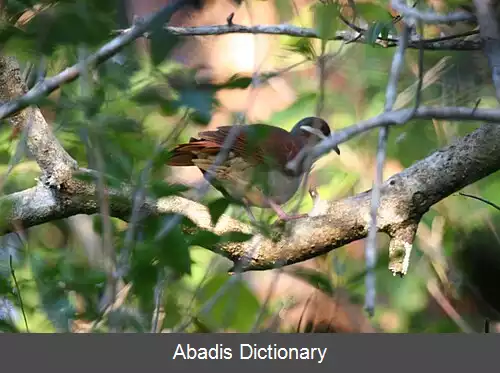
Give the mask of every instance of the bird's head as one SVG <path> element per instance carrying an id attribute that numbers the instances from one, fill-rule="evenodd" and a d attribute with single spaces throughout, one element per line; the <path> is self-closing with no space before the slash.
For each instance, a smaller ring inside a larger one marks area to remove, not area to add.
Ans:
<path id="1" fill-rule="evenodd" d="M 307 141 L 310 146 L 316 145 L 316 144 L 330 136 L 331 132 L 330 128 L 327 122 L 321 118 L 315 117 L 307 117 L 302 119 L 292 128 L 291 133 L 293 135 L 304 137 Z M 340 150 L 336 145 L 333 149 L 336 153 L 340 155 Z"/>

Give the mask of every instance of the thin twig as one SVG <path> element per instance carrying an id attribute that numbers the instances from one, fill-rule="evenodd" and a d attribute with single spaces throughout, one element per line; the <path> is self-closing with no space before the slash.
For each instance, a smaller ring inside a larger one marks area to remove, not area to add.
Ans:
<path id="1" fill-rule="evenodd" d="M 467 197 L 478 200 L 500 211 L 500 206 L 497 205 L 492 202 L 485 199 L 484 198 L 468 194 L 461 192 L 457 193 L 462 196 Z"/>
<path id="2" fill-rule="evenodd" d="M 18 282 L 16 277 L 14 268 L 13 266 L 12 255 L 9 255 L 9 268 L 10 266 L 11 275 L 13 279 L 16 290 L 16 294 L 18 298 L 25 325 L 25 326 L 27 333 L 30 333 L 27 318 L 24 307 L 20 290 Z"/>
<path id="3" fill-rule="evenodd" d="M 287 24 L 269 25 L 262 24 L 262 25 L 249 26 L 236 24 L 232 24 L 231 26 L 227 25 L 200 26 L 198 27 L 182 27 L 166 26 L 165 29 L 174 35 L 186 37 L 191 36 L 205 36 L 229 34 L 237 33 L 250 34 L 284 35 L 293 37 L 312 38 L 320 39 L 321 37 L 313 28 L 300 27 Z M 439 38 L 434 38 L 426 40 L 424 38 L 424 43 L 433 43 L 450 40 L 479 33 L 476 31 L 470 31 L 466 33 L 447 36 Z M 347 41 L 358 36 L 346 31 L 339 31 L 328 40 Z M 363 28 L 359 27 L 352 24 L 347 24 L 358 34 L 363 34 L 368 31 Z M 396 38 L 388 38 L 378 37 L 377 39 L 381 41 L 396 43 L 400 40 Z M 413 48 L 417 49 L 420 41 L 411 39 L 409 42 L 409 48 Z M 128 28 L 124 30 L 116 30 L 117 33 L 127 32 Z"/>
<path id="4" fill-rule="evenodd" d="M 161 331 L 160 324 L 160 316 L 162 305 L 162 301 L 165 285 L 166 276 L 165 275 L 165 269 L 161 268 L 158 272 L 158 279 L 154 289 L 155 299 L 155 305 L 153 313 L 153 319 L 151 329 L 151 333 L 157 333 Z"/>
<path id="5" fill-rule="evenodd" d="M 88 129 L 84 129 L 82 133 L 87 133 L 86 140 L 87 149 L 92 153 L 87 156 L 92 156 L 97 173 L 96 186 L 96 190 L 100 204 L 100 215 L 102 222 L 102 244 L 103 250 L 106 255 L 106 261 L 105 265 L 107 277 L 107 283 L 106 290 L 103 297 L 103 303 L 100 310 L 105 310 L 107 304 L 115 304 L 116 296 L 118 289 L 118 280 L 116 274 L 116 267 L 117 259 L 113 244 L 110 211 L 106 185 L 104 178 L 105 172 L 104 160 L 102 154 L 100 144 L 94 142 L 96 136 L 90 136 Z M 80 71 L 80 95 L 85 98 L 92 96 L 92 78 L 88 69 L 84 68 Z M 84 66 L 83 62 L 87 59 L 87 52 L 84 47 L 78 47 L 80 63 Z M 84 109 L 84 117 L 87 123 L 92 119 Z"/>
<path id="6" fill-rule="evenodd" d="M 168 31 L 174 35 L 183 37 L 220 35 L 238 33 L 251 34 L 286 35 L 286 36 L 308 38 L 321 38 L 315 29 L 295 26 L 287 24 L 269 25 L 258 25 L 252 26 L 232 24 L 233 25 L 221 25 L 190 27 L 183 27 L 165 26 L 165 30 Z M 443 43 L 446 41 L 450 41 L 468 36 L 477 34 L 479 32 L 475 30 L 463 33 L 436 38 L 426 39 L 422 40 L 426 49 L 433 50 L 478 50 L 482 47 L 477 41 L 471 40 L 461 40 L 456 43 Z M 334 36 L 328 39 L 334 41 L 344 41 L 348 43 L 358 42 L 365 43 L 365 35 L 367 30 L 352 24 L 348 25 L 355 31 L 337 31 Z M 377 44 L 383 47 L 394 47 L 398 45 L 399 40 L 396 38 L 377 36 Z M 409 39 L 408 48 L 415 49 L 419 48 L 420 40 Z M 115 30 L 117 34 L 127 32 L 131 29 Z"/>
<path id="7" fill-rule="evenodd" d="M 205 272 L 202 278 L 197 285 L 196 289 L 194 290 L 189 302 L 186 304 L 185 311 L 186 315 L 190 322 L 197 316 L 195 315 L 190 315 L 189 313 L 198 297 L 201 293 L 202 287 L 211 274 L 215 267 L 216 261 L 220 258 L 212 258 L 208 264 L 206 268 Z"/>
<path id="8" fill-rule="evenodd" d="M 446 14 L 440 14 L 433 11 L 422 11 L 412 7 L 407 6 L 404 0 L 391 0 L 391 6 L 392 8 L 406 17 L 409 17 L 416 20 L 421 20 L 428 24 L 448 24 L 460 22 L 474 21 L 475 17 L 472 13 L 464 11 L 459 11 L 453 12 Z"/>
<path id="9" fill-rule="evenodd" d="M 365 281 L 366 285 L 365 307 L 371 317 L 373 314 L 376 301 L 375 280 L 376 255 L 377 219 L 378 210 L 380 203 L 381 193 L 380 189 L 383 181 L 383 173 L 389 129 L 388 125 L 380 128 L 379 135 L 376 159 L 376 171 L 374 183 L 372 190 L 371 207 L 370 213 L 371 221 L 367 238 L 365 251 L 367 272 Z M 393 59 L 386 92 L 385 112 L 391 112 L 397 97 L 397 85 L 404 63 L 404 57 L 410 30 L 408 25 L 404 23 L 401 40 L 395 53 Z"/>
<path id="10" fill-rule="evenodd" d="M 422 40 L 420 46 L 418 53 L 418 80 L 416 94 L 414 109 L 411 114 L 409 120 L 413 116 L 418 109 L 421 103 L 422 93 L 422 89 L 424 78 L 424 45 Z M 422 21 L 418 20 L 417 22 L 419 30 L 419 35 L 423 40 L 424 32 L 424 25 Z"/>
<path id="11" fill-rule="evenodd" d="M 287 168 L 291 171 L 296 171 L 300 163 L 307 157 L 314 159 L 323 155 L 329 152 L 336 146 L 347 141 L 360 134 L 379 127 L 401 125 L 405 124 L 410 113 L 414 112 L 414 108 L 408 108 L 386 112 L 374 117 L 359 122 L 334 133 L 313 148 L 307 151 L 301 151 L 296 158 L 288 163 Z M 421 106 L 415 111 L 412 119 L 435 119 L 465 121 L 473 121 L 500 122 L 500 109 L 478 109 L 467 107 L 441 107 Z"/>
<path id="12" fill-rule="evenodd" d="M 183 129 L 187 126 L 189 118 L 189 112 L 187 109 L 180 120 L 175 126 L 166 139 L 157 144 L 156 148 L 153 154 L 147 162 L 146 165 L 140 173 L 138 185 L 137 185 L 133 195 L 132 213 L 126 230 L 124 244 L 118 259 L 117 270 L 120 276 L 126 276 L 128 269 L 128 260 L 136 231 L 136 227 L 141 218 L 140 213 L 140 208 L 143 204 L 146 197 L 145 191 L 147 183 L 147 179 L 152 169 L 154 158 L 163 150 L 165 145 L 168 144 L 177 139 Z"/>
<path id="13" fill-rule="evenodd" d="M 311 303 L 313 297 L 313 293 L 310 293 L 307 298 L 302 311 L 300 317 L 298 321 L 296 332 L 299 333 L 300 333 L 300 331 L 305 315 L 310 303 Z"/>
<path id="14" fill-rule="evenodd" d="M 442 309 L 455 323 L 463 332 L 472 334 L 473 330 L 468 324 L 460 315 L 450 302 L 442 292 L 439 288 L 437 284 L 435 278 L 427 281 L 427 289 L 436 302 Z"/>
<path id="15" fill-rule="evenodd" d="M 252 327 L 250 331 L 252 333 L 257 331 L 262 321 L 267 309 L 278 283 L 280 276 L 283 272 L 281 268 L 275 270 L 273 278 L 270 285 L 265 299 L 263 303 L 261 304 L 259 312 Z"/>
<path id="16" fill-rule="evenodd" d="M 270 34 L 314 38 L 321 38 L 315 30 L 288 25 L 265 25 L 249 26 L 232 24 L 228 25 L 205 26 L 199 27 L 166 27 L 173 35 L 182 36 L 219 35 L 233 33 Z M 168 5 L 153 16 L 135 24 L 130 29 L 116 30 L 119 35 L 88 57 L 84 64 L 90 67 L 94 67 L 111 58 L 131 42 L 147 33 L 153 23 L 159 22 L 160 18 L 166 20 L 182 5 L 182 1 L 178 0 Z M 49 94 L 61 86 L 78 78 L 83 67 L 81 63 L 67 68 L 55 76 L 41 80 L 23 96 L 0 106 L 0 119 L 10 116 Z M 447 43 L 440 45 L 439 42 L 475 34 L 475 30 L 467 33 L 426 40 L 423 41 L 426 49 L 435 50 L 478 50 L 481 46 L 479 42 L 463 40 L 456 44 Z M 364 37 L 360 37 L 359 33 L 354 34 L 349 31 L 340 31 L 330 40 L 342 40 L 348 42 L 359 41 L 364 42 Z M 398 39 L 382 38 L 377 40 L 393 43 L 383 47 L 394 47 L 398 43 Z M 408 44 L 408 48 L 418 49 L 420 41 L 410 40 Z"/>

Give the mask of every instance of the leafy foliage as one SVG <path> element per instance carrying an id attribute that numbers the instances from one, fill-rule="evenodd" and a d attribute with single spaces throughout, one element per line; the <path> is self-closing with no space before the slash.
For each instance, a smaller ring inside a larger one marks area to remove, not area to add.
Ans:
<path id="1" fill-rule="evenodd" d="M 325 40 L 331 39 L 335 36 L 335 32 L 337 31 L 339 15 L 339 6 L 337 2 L 332 1 L 328 1 L 323 3 L 321 2 L 316 3 L 314 9 L 315 26 L 320 37 Z"/>
<path id="2" fill-rule="evenodd" d="M 258 301 L 255 296 L 245 283 L 240 281 L 233 284 L 230 283 L 230 278 L 226 275 L 218 275 L 211 278 L 202 288 L 199 300 L 201 307 L 206 306 L 206 302 L 214 302 L 208 313 L 204 313 L 199 317 L 213 327 L 213 330 L 223 329 L 228 330 L 237 330 L 243 332 L 249 332 L 253 325 L 260 307 Z"/>
<path id="3" fill-rule="evenodd" d="M 232 265 L 217 254 L 224 243 L 248 242 L 254 235 L 235 232 L 219 234 L 200 228 L 187 218 L 176 215 L 144 216 L 140 202 L 132 209 L 116 195 L 99 194 L 100 213 L 82 220 L 64 219 L 27 230 L 20 229 L 21 240 L 15 245 L 0 244 L 0 330 L 13 333 L 25 331 L 22 314 L 26 314 L 31 332 L 71 331 L 81 322 L 95 332 L 118 331 L 149 332 L 158 313 L 159 330 L 202 332 L 262 330 L 283 314 L 286 296 L 300 307 L 307 303 L 298 289 L 315 289 L 338 307 L 340 289 L 349 291 L 349 301 L 359 310 L 363 306 L 365 272 L 362 247 L 357 242 L 317 260 L 320 270 L 294 266 L 286 270 L 292 281 L 278 290 L 269 303 L 258 273 L 254 284 L 226 272 Z M 286 37 L 270 49 L 276 69 L 259 64 L 259 80 L 230 68 L 223 79 L 201 82 L 196 70 L 172 61 L 173 52 L 184 42 L 156 24 L 149 37 L 149 54 L 141 55 L 133 45 L 50 95 L 37 101 L 63 147 L 83 166 L 99 172 L 75 176 L 80 179 L 120 190 L 124 185 L 133 186 L 136 196 L 154 200 L 172 196 L 192 195 L 191 187 L 180 184 L 181 175 L 165 166 L 174 145 L 187 140 L 207 124 L 227 125 L 217 118 L 248 106 L 266 90 L 276 90 L 257 105 L 267 109 L 275 98 L 294 97 L 293 103 L 267 116 L 265 121 L 289 130 L 299 118 L 312 115 L 322 106 L 321 114 L 335 131 L 383 111 L 385 87 L 393 50 L 352 43 L 340 49 L 340 42 L 331 40 L 346 27 L 338 18 L 342 10 L 337 1 L 318 1 L 298 15 L 291 1 L 275 0 L 279 21 L 314 28 L 322 40 Z M 485 288 L 495 282 L 495 269 L 499 256 L 495 239 L 496 213 L 452 196 L 423 217 L 421 232 L 432 232 L 418 237 L 413 255 L 411 272 L 402 283 L 388 274 L 386 250 L 380 250 L 376 272 L 381 305 L 372 323 L 380 330 L 406 332 L 454 332 L 460 329 L 447 315 L 436 315 L 434 298 L 427 290 L 434 280 L 442 281 L 441 291 L 454 286 L 429 250 L 438 250 L 448 262 L 458 261 L 466 285 L 458 289 L 464 303 L 475 301 L 473 287 L 486 299 L 490 310 L 498 305 L 497 293 Z M 111 39 L 118 25 L 118 1 L 43 1 L 28 21 L 20 16 L 41 2 L 32 0 L 4 1 L 0 38 L 4 53 L 17 56 L 25 72 L 35 69 L 35 82 L 45 74 L 50 77 L 77 63 Z M 322 199 L 336 199 L 367 190 L 372 184 L 372 159 L 377 143 L 376 133 L 369 133 L 342 144 L 342 159 L 326 157 L 315 166 L 315 176 Z M 392 129 L 387 151 L 388 167 L 394 173 L 477 126 L 438 121 L 413 123 Z M 0 129 L 0 168 L 10 174 L 1 183 L 5 194 L 33 186 L 40 173 L 30 156 L 22 157 L 24 141 L 9 141 L 10 121 L 4 120 Z M 369 26 L 364 34 L 366 43 L 375 46 L 378 40 L 398 35 L 385 1 L 356 2 L 355 15 Z M 460 95 L 484 97 L 482 87 L 474 87 L 473 94 L 447 88 L 449 75 L 427 88 L 422 97 L 422 103 L 454 102 Z M 225 213 L 239 219 L 243 209 L 210 190 L 201 200 L 209 209 L 212 224 L 216 224 Z M 474 185 L 485 197 L 498 200 L 498 174 Z M 118 296 L 115 305 L 109 304 L 109 287 L 116 273 L 130 290 Z M 108 201 L 113 200 L 130 222 L 105 218 Z M 327 55 L 323 96 L 320 92 L 316 64 L 320 54 Z M 248 91 L 250 99 L 229 108 L 219 101 L 222 96 L 236 97 Z M 0 205 L 0 227 L 4 227 L 14 206 L 4 199 Z M 415 73 L 406 67 L 398 86 L 402 90 L 415 83 Z M 286 207 L 288 212 L 297 202 L 305 213 L 312 207 L 311 199 L 297 196 Z M 438 62 L 444 54 L 425 52 L 426 71 Z M 218 60 L 222 68 L 232 65 L 231 47 Z M 408 67 L 416 63 L 415 51 L 407 51 Z M 10 269 L 8 259 L 13 251 L 20 259 Z M 273 238 L 273 230 L 267 226 L 260 233 Z M 208 50 L 201 65 L 211 62 Z M 481 103 L 485 107 L 492 105 L 485 96 Z M 13 318 L 3 305 L 12 306 Z M 265 134 L 256 133 L 256 144 Z M 469 312 L 470 320 L 479 313 Z"/>

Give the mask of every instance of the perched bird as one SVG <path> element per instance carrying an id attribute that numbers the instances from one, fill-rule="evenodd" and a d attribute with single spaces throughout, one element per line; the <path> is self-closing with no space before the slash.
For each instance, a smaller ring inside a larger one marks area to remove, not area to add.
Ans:
<path id="1" fill-rule="evenodd" d="M 289 215 L 280 206 L 289 201 L 296 192 L 309 169 L 300 169 L 295 174 L 286 168 L 287 163 L 295 158 L 303 147 L 311 147 L 330 135 L 330 128 L 324 120 L 316 117 L 308 117 L 299 121 L 290 132 L 280 128 L 263 124 L 243 125 L 235 127 L 229 126 L 218 127 L 213 131 L 199 132 L 199 138 L 191 138 L 188 143 L 178 145 L 171 151 L 171 157 L 166 164 L 173 166 L 197 166 L 202 172 L 205 178 L 228 199 L 236 203 L 243 203 L 252 218 L 250 206 L 273 209 L 281 220 L 289 220 L 298 218 L 305 215 Z M 219 164 L 214 164 L 217 155 L 227 149 L 225 141 L 229 134 L 234 139 L 224 160 Z M 335 151 L 340 154 L 339 150 L 336 146 Z M 231 130 L 236 131 L 231 134 Z"/>

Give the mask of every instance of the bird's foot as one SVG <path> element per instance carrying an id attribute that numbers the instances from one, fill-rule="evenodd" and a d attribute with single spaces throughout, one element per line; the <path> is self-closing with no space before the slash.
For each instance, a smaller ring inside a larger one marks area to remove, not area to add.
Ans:
<path id="1" fill-rule="evenodd" d="M 274 202 L 270 200 L 268 202 L 271 208 L 275 211 L 278 216 L 279 220 L 286 222 L 287 221 L 294 220 L 306 217 L 309 215 L 305 214 L 292 214 L 292 215 L 285 212 L 279 205 Z"/>
<path id="2" fill-rule="evenodd" d="M 283 222 L 294 220 L 303 218 L 308 217 L 308 214 L 292 214 L 292 215 L 285 213 L 281 214 L 278 214 L 278 217 L 280 221 L 285 221 Z"/>

